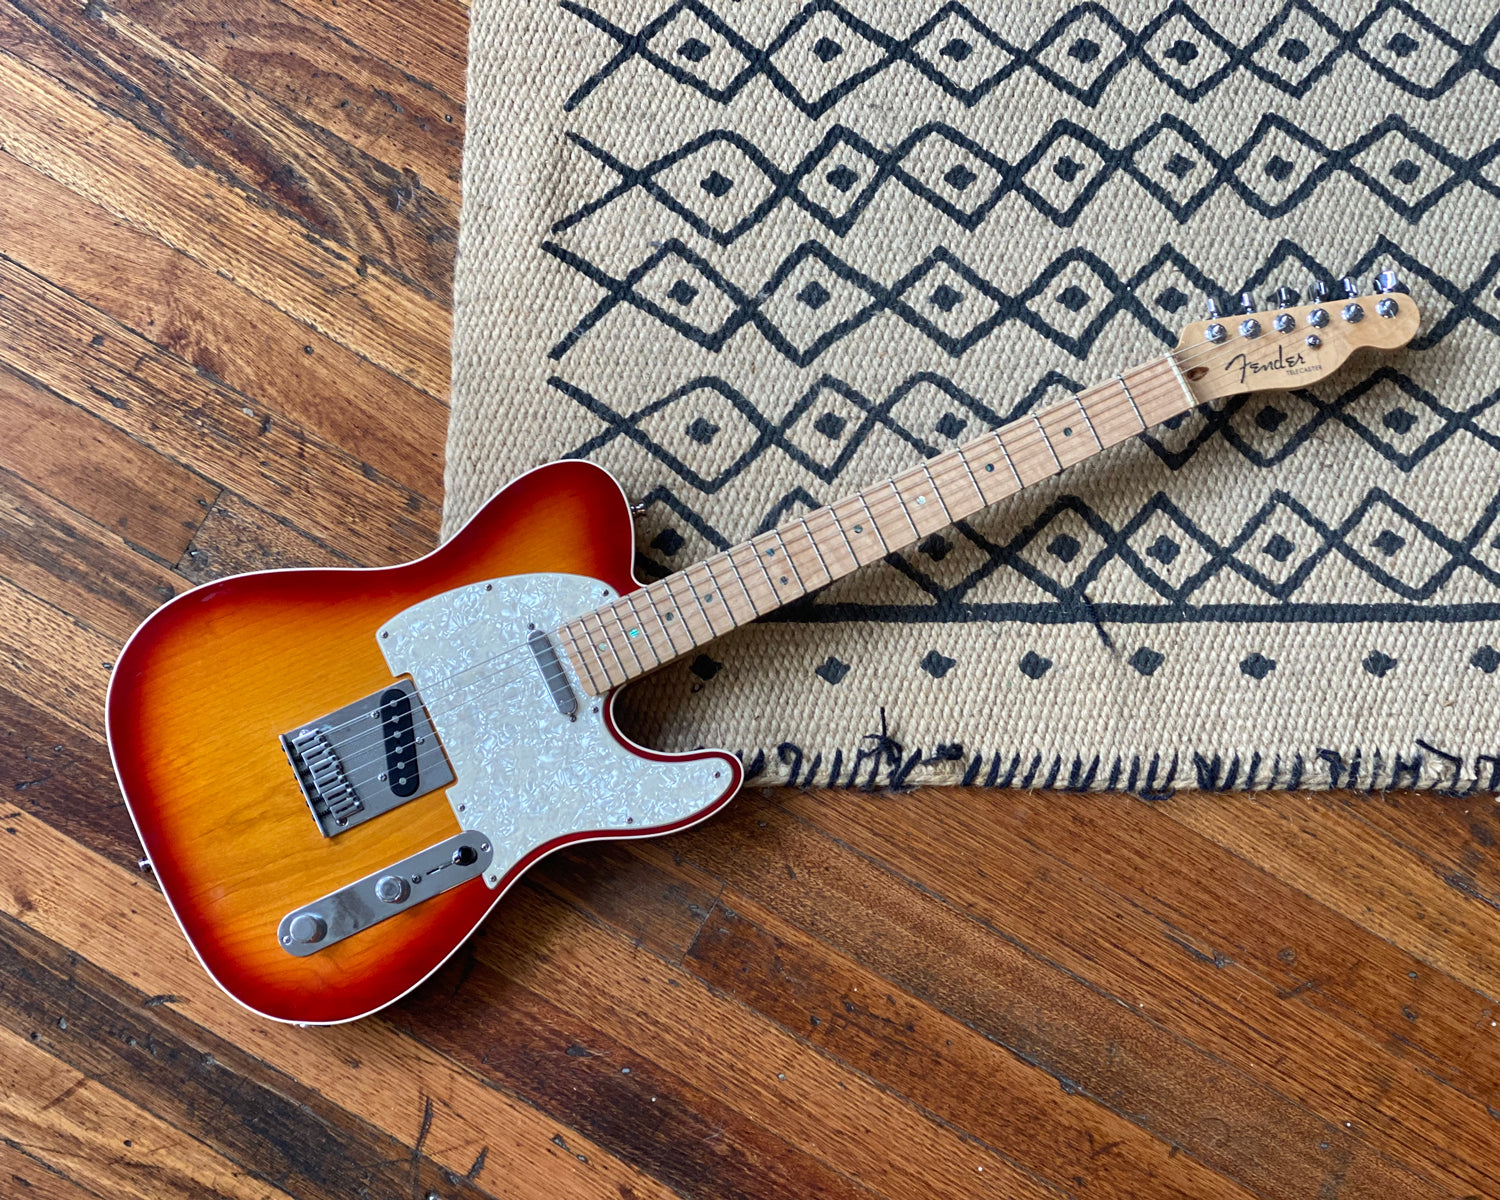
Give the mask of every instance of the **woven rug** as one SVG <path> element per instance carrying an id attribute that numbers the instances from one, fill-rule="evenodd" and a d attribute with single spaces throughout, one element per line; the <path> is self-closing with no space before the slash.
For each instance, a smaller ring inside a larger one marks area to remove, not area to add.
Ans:
<path id="1" fill-rule="evenodd" d="M 628 689 L 621 706 L 631 732 L 660 749 L 720 745 L 741 753 L 754 781 L 880 785 L 927 782 L 1122 789 L 1423 786 L 1463 792 L 1500 785 L 1500 25 L 1492 5 L 1388 2 L 1014 4 L 865 0 L 742 3 L 729 0 L 477 0 L 473 8 L 446 521 L 449 533 L 510 477 L 552 458 L 583 455 L 609 468 L 645 510 L 638 520 L 638 574 L 655 578 L 1161 352 L 1212 295 L 1256 294 L 1395 268 L 1425 312 L 1420 338 L 1407 352 L 1358 360 L 1322 385 L 1224 402 L 1149 434 L 736 634 Z"/>

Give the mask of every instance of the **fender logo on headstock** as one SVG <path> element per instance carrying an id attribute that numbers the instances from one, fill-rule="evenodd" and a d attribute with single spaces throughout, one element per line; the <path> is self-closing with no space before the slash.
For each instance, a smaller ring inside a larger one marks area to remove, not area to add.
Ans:
<path id="1" fill-rule="evenodd" d="M 1244 352 L 1236 354 L 1225 363 L 1224 368 L 1226 372 L 1238 371 L 1240 384 L 1244 383 L 1247 378 L 1267 372 L 1278 371 L 1292 376 L 1323 371 L 1323 363 L 1308 363 L 1303 352 L 1299 350 L 1287 357 L 1284 347 L 1278 342 L 1276 356 L 1268 360 L 1258 362 L 1250 360 Z"/>

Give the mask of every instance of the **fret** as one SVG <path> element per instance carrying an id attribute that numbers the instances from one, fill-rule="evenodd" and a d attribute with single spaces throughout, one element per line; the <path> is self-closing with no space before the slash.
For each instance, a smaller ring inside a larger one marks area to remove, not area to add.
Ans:
<path id="1" fill-rule="evenodd" d="M 698 563 L 679 572 L 691 589 L 698 608 L 709 628 L 712 635 L 716 637 L 734 626 L 732 622 L 722 630 L 715 625 L 710 609 L 715 603 L 714 598 L 718 591 L 716 582 L 705 594 L 701 582 L 693 578 L 692 572 L 705 569 L 705 563 Z M 725 613 L 726 617 L 730 617 L 720 597 L 717 610 Z"/>
<path id="2" fill-rule="evenodd" d="M 954 519 L 932 473 L 929 465 L 925 462 L 920 466 L 932 487 L 933 492 L 947 519 L 946 523 L 951 524 Z"/>
<path id="3" fill-rule="evenodd" d="M 574 662 L 575 667 L 585 678 L 586 687 L 595 695 L 606 689 L 600 688 L 574 631 L 574 625 L 581 626 L 581 622 L 575 621 L 562 626 L 560 630 L 572 644 L 573 649 L 570 655 Z M 602 673 L 602 661 L 599 665 Z"/>
<path id="4" fill-rule="evenodd" d="M 770 530 L 770 535 L 775 537 L 780 546 L 783 559 L 791 569 L 792 575 L 796 580 L 796 586 L 804 592 L 808 590 L 803 583 L 801 576 L 781 534 L 779 529 Z"/>
<path id="5" fill-rule="evenodd" d="M 713 569 L 713 559 L 707 559 L 700 564 L 713 585 L 716 596 L 730 622 L 731 628 L 735 627 L 742 623 L 741 619 L 736 616 L 730 600 L 725 594 L 723 587 Z"/>
<path id="6" fill-rule="evenodd" d="M 1143 433 L 1148 427 L 1132 394 L 1123 374 L 1115 376 L 1141 427 Z"/>
<path id="7" fill-rule="evenodd" d="M 993 436 L 998 445 L 1015 481 L 1018 491 L 1023 490 L 1025 486 L 1003 439 L 1001 430 L 996 430 Z"/>
<path id="8" fill-rule="evenodd" d="M 596 611 L 584 614 L 579 620 L 586 635 L 587 634 L 598 653 L 603 674 L 607 684 L 618 687 L 610 673 L 608 665 L 603 658 L 603 650 L 608 649 L 619 670 L 621 684 L 630 677 L 610 640 Z M 598 641 L 594 642 L 594 635 L 588 631 L 588 618 L 592 616 L 598 629 Z"/>
<path id="9" fill-rule="evenodd" d="M 834 577 L 828 568 L 826 562 L 808 523 L 807 517 L 802 517 L 799 522 L 818 560 L 819 565 L 825 576 L 824 584 L 833 582 Z"/>
<path id="10" fill-rule="evenodd" d="M 661 659 L 648 637 L 644 636 L 634 604 L 630 604 L 630 594 L 626 592 L 609 606 L 609 615 L 613 617 L 625 639 L 625 648 L 629 649 L 643 673 L 661 665 Z M 646 661 L 639 655 L 642 648 L 651 650 L 651 661 Z"/>
<path id="11" fill-rule="evenodd" d="M 630 609 L 640 623 L 640 627 L 644 631 L 647 623 L 640 618 L 640 606 L 636 602 L 637 597 L 645 601 L 645 605 L 657 623 L 657 634 L 646 633 L 646 645 L 651 646 L 651 651 L 657 658 L 657 666 L 676 657 L 676 646 L 672 646 L 672 634 L 666 632 L 666 621 L 662 620 L 650 592 L 653 585 L 631 592 L 625 597 L 630 603 Z M 666 642 L 667 654 L 663 654 L 657 644 L 657 636 Z"/>
<path id="12" fill-rule="evenodd" d="M 882 531 L 872 515 L 863 492 L 859 492 L 856 496 L 865 512 L 870 525 L 881 545 L 882 556 L 889 554 L 889 548 Z"/>
<path id="13" fill-rule="evenodd" d="M 676 602 L 669 589 L 661 580 L 645 589 L 652 608 L 674 658 L 683 652 L 677 646 L 670 627 L 681 619 L 676 612 Z M 663 616 L 652 593 L 659 588 L 664 592 L 674 611 Z"/>
<path id="14" fill-rule="evenodd" d="M 781 601 L 780 594 L 767 568 L 761 551 L 753 543 L 747 543 L 744 548 L 749 550 L 756 565 L 765 580 L 770 593 L 772 603 L 771 608 L 778 607 Z"/>
<path id="15" fill-rule="evenodd" d="M 833 506 L 827 506 L 817 511 L 827 513 L 832 523 L 833 527 L 838 533 L 851 562 L 851 571 L 861 565 L 861 561 L 854 550 L 844 530 L 842 520 L 838 515 Z"/>
<path id="16" fill-rule="evenodd" d="M 1064 469 L 1097 454 L 1103 446 L 1097 442 L 1093 447 L 1087 444 L 1089 440 L 1079 435 L 1076 420 L 1068 415 L 1065 404 L 1058 404 L 1047 408 L 1037 414 L 1037 421 L 1046 432 L 1054 457 Z"/>
<path id="17" fill-rule="evenodd" d="M 636 602 L 636 596 L 645 594 L 649 604 L 649 596 L 644 588 L 636 592 L 629 593 L 622 598 L 622 602 L 627 604 L 634 618 L 634 625 L 641 634 L 640 640 L 650 651 L 654 659 L 653 668 L 660 665 L 667 660 L 660 652 L 655 641 L 647 629 Z"/>
<path id="18" fill-rule="evenodd" d="M 1104 450 L 1104 444 L 1097 431 L 1093 421 L 1084 405 L 1080 396 L 1075 395 L 1073 399 L 1078 408 L 1080 416 L 1082 417 L 1095 441 L 1098 450 Z"/>
<path id="19" fill-rule="evenodd" d="M 952 453 L 963 467 L 976 494 L 977 502 L 972 511 L 976 512 L 983 508 L 988 506 L 989 502 L 980 485 L 977 477 L 968 461 L 965 448 L 961 447 Z"/>
<path id="20" fill-rule="evenodd" d="M 894 479 L 892 478 L 887 481 L 913 533 L 913 537 L 909 539 L 903 539 L 902 545 L 920 538 L 921 534 L 917 527 Z"/>
<path id="21" fill-rule="evenodd" d="M 636 639 L 631 637 L 619 615 L 617 605 L 613 604 L 604 609 L 596 610 L 596 613 L 606 611 L 610 614 L 635 662 L 637 669 L 636 674 L 644 673 L 646 668 L 635 649 L 635 643 Z M 603 627 L 601 617 L 601 629 Z M 614 639 L 610 639 L 612 645 Z"/>
<path id="22" fill-rule="evenodd" d="M 768 539 L 775 538 L 780 547 L 779 553 L 783 561 L 787 560 L 785 547 L 776 531 L 773 530 L 750 543 L 757 551 L 757 560 L 765 574 L 773 592 L 781 602 L 796 598 L 804 593 L 799 580 L 795 580 L 795 566 L 789 563 L 787 568 L 776 565 L 778 547 L 761 545 Z M 782 574 L 783 569 L 790 569 L 792 575 Z"/>
<path id="23" fill-rule="evenodd" d="M 735 562 L 734 557 L 735 552 L 748 553 L 764 581 L 769 593 L 768 599 L 764 605 L 757 604 L 757 608 L 763 611 L 771 611 L 780 606 L 780 599 L 775 586 L 765 568 L 758 551 L 752 544 L 746 543 L 730 549 L 729 555 L 731 562 Z M 748 569 L 746 565 L 741 563 L 736 567 Z"/>
<path id="24" fill-rule="evenodd" d="M 672 609 L 663 619 L 665 628 L 676 628 L 687 643 L 687 649 L 693 648 L 699 641 L 693 633 L 693 625 L 682 613 L 682 606 L 672 589 L 673 576 L 669 576 L 657 583 L 672 605 Z M 684 655 L 684 649 L 678 648 L 675 637 L 667 632 L 667 640 L 672 643 L 672 650 Z"/>
<path id="25" fill-rule="evenodd" d="M 746 585 L 737 565 L 734 561 L 731 550 L 724 553 L 723 557 L 728 564 L 741 590 L 745 594 L 746 601 L 755 617 L 760 616 L 760 610 Z"/>
<path id="26" fill-rule="evenodd" d="M 712 624 L 703 611 L 691 583 L 679 572 L 667 577 L 662 581 L 673 600 L 673 604 L 685 634 L 691 646 L 699 645 L 715 636 Z M 694 631 L 691 610 L 685 611 L 681 601 L 678 589 L 673 587 L 674 580 L 687 584 L 688 593 L 693 599 L 705 626 L 705 633 L 701 634 Z"/>
<path id="27" fill-rule="evenodd" d="M 1047 434 L 1038 414 L 1033 411 L 1031 418 L 1041 436 L 1043 441 L 1054 460 L 1058 473 L 1063 469 L 1063 465 Z"/>

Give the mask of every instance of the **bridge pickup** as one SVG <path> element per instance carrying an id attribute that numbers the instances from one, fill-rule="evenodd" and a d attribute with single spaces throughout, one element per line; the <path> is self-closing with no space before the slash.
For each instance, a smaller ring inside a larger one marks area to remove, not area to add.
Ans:
<path id="1" fill-rule="evenodd" d="M 324 836 L 333 837 L 419 796 L 452 784 L 454 776 L 416 689 L 411 680 L 399 680 L 388 687 L 281 736 L 280 741 L 316 824 Z"/>
<path id="2" fill-rule="evenodd" d="M 278 924 L 277 940 L 285 951 L 296 956 L 307 956 L 462 883 L 482 875 L 491 865 L 494 850 L 488 837 L 476 831 L 465 831 L 287 913 Z"/>

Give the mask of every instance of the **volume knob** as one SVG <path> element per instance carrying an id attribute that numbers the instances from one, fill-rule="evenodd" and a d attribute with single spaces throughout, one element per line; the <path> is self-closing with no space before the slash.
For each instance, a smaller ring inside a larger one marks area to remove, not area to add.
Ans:
<path id="1" fill-rule="evenodd" d="M 376 882 L 374 890 L 377 898 L 381 901 L 388 904 L 396 904 L 405 900 L 410 893 L 410 886 L 404 878 L 394 875 L 384 875 Z"/>

